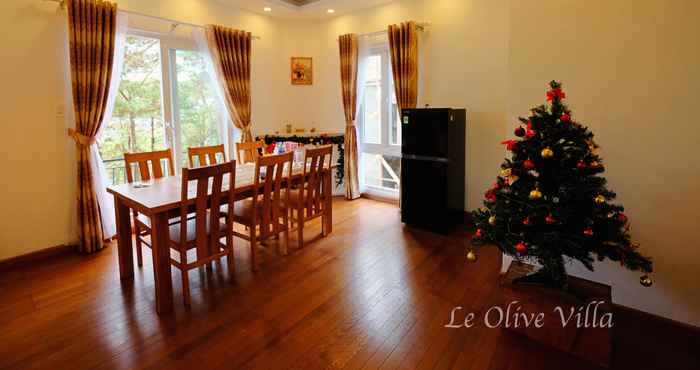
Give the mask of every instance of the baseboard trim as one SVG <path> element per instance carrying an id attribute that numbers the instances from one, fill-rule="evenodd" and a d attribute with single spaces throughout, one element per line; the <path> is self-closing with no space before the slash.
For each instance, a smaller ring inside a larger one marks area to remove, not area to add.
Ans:
<path id="1" fill-rule="evenodd" d="M 397 206 L 401 205 L 398 199 L 389 198 L 365 193 L 364 193 L 360 196 L 363 198 L 381 202 L 392 204 Z"/>
<path id="2" fill-rule="evenodd" d="M 43 249 L 17 256 L 2 260 L 0 260 L 0 273 L 8 270 L 26 266 L 43 259 L 54 257 L 65 254 L 75 252 L 76 248 L 74 245 L 60 245 Z"/>
<path id="3" fill-rule="evenodd" d="M 619 304 L 613 303 L 613 309 L 619 312 L 623 312 L 629 316 L 635 316 L 643 318 L 647 322 L 652 322 L 659 323 L 669 328 L 671 328 L 675 331 L 679 331 L 700 340 L 700 327 L 692 325 L 688 323 L 678 321 L 665 317 Z"/>

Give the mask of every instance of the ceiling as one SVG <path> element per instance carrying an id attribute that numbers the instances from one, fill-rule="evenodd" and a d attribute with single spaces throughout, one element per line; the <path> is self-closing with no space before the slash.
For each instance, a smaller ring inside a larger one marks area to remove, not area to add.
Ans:
<path id="1" fill-rule="evenodd" d="M 315 19 L 313 20 L 327 19 L 352 12 L 361 9 L 370 8 L 392 2 L 393 0 L 216 0 L 227 5 L 278 18 L 291 19 Z M 264 12 L 264 7 L 269 7 L 273 10 L 270 12 Z M 335 13 L 329 14 L 327 9 L 334 9 Z"/>

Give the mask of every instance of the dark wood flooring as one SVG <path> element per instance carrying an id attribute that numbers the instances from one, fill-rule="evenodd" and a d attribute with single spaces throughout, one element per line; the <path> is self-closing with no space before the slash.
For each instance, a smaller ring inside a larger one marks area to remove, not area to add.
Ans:
<path id="1" fill-rule="evenodd" d="M 249 270 L 247 243 L 237 239 L 235 282 L 228 281 L 224 262 L 211 273 L 191 271 L 192 309 L 182 306 L 179 271 L 173 270 L 175 313 L 160 318 L 155 312 L 152 267 L 148 256 L 133 282 L 120 283 L 115 246 L 91 256 L 68 255 L 43 261 L 32 266 L 0 273 L 0 369 L 139 369 L 387 369 L 408 368 L 431 369 L 596 369 L 594 365 L 533 343 L 499 329 L 487 329 L 480 320 L 472 329 L 446 329 L 450 312 L 455 305 L 480 314 L 498 302 L 500 255 L 493 247 L 480 250 L 478 264 L 466 264 L 467 232 L 458 232 L 446 237 L 408 229 L 400 224 L 398 209 L 393 205 L 362 199 L 351 202 L 335 200 L 333 233 L 325 239 L 310 241 L 303 250 L 291 252 L 289 256 L 277 256 L 272 245 L 264 255 L 260 273 L 254 274 Z M 679 337 L 672 325 L 626 310 L 615 317 L 613 369 L 698 369 L 698 336 Z M 317 222 L 308 234 L 310 239 L 320 229 Z"/>

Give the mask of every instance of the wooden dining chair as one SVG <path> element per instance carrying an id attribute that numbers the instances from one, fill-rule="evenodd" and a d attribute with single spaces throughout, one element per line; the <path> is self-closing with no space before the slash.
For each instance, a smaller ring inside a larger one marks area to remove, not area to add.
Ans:
<path id="1" fill-rule="evenodd" d="M 233 279 L 234 262 L 233 247 L 233 218 L 223 216 L 220 209 L 223 204 L 234 204 L 235 192 L 236 162 L 232 161 L 223 164 L 193 169 L 183 168 L 181 192 L 180 219 L 188 221 L 170 225 L 169 239 L 170 247 L 179 254 L 178 260 L 171 258 L 171 264 L 182 271 L 183 297 L 186 306 L 190 306 L 190 296 L 188 271 L 209 264 L 213 261 L 228 255 L 228 263 L 229 277 Z M 189 190 L 190 182 L 194 183 L 193 187 L 197 191 L 194 199 L 189 198 Z M 188 251 L 196 248 L 196 259 L 190 263 L 188 257 Z M 187 219 L 193 203 L 195 207 L 194 217 Z M 228 189 L 224 189 L 224 178 L 228 174 Z M 226 244 L 221 243 L 221 238 L 226 238 Z"/>
<path id="2" fill-rule="evenodd" d="M 223 144 L 219 145 L 198 147 L 188 147 L 189 168 L 203 167 L 225 162 L 227 161 L 225 152 L 225 148 Z M 216 156 L 220 153 L 220 157 Z"/>
<path id="3" fill-rule="evenodd" d="M 250 242 L 251 252 L 251 267 L 254 271 L 258 271 L 257 254 L 257 245 L 284 232 L 284 247 L 283 254 L 287 255 L 287 249 L 289 242 L 289 189 L 292 170 L 293 152 L 265 157 L 259 157 L 256 162 L 253 185 L 253 193 L 251 198 L 236 202 L 232 218 L 236 223 L 246 226 L 248 234 L 234 232 L 235 235 Z"/>
<path id="4" fill-rule="evenodd" d="M 246 142 L 236 143 L 236 155 L 238 163 L 254 163 L 260 155 L 260 150 L 264 150 L 265 145 L 263 141 L 254 141 L 252 142 Z"/>
<path id="5" fill-rule="evenodd" d="M 166 174 L 163 169 L 163 161 L 167 162 L 167 176 L 171 176 L 175 175 L 173 158 L 171 148 L 166 150 L 149 152 L 135 153 L 124 153 L 125 170 L 128 183 L 134 183 L 136 178 L 134 171 L 134 167 L 138 167 L 138 179 L 143 182 L 164 177 Z M 151 222 L 150 218 L 135 211 L 133 211 L 134 226 L 136 238 L 137 263 L 140 268 L 143 264 L 142 249 L 142 243 L 151 246 L 149 242 L 144 239 L 151 234 Z M 180 219 L 174 219 L 170 222 L 178 222 Z"/>
<path id="6" fill-rule="evenodd" d="M 297 231 L 298 243 L 298 248 L 303 248 L 304 242 L 304 237 L 303 232 L 305 223 L 320 217 L 324 220 L 322 223 L 322 231 L 321 235 L 325 237 L 327 234 L 325 218 L 327 215 L 327 197 L 331 197 L 331 190 L 328 185 L 325 176 L 330 176 L 330 165 L 332 153 L 332 146 L 329 145 L 313 149 L 312 148 L 306 149 L 303 170 L 302 183 L 298 186 L 290 191 L 290 218 L 292 225 L 296 225 L 291 231 Z"/>

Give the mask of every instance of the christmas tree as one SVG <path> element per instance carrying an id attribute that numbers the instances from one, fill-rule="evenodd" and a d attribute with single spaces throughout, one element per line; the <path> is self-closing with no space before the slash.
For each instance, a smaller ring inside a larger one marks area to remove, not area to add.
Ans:
<path id="1" fill-rule="evenodd" d="M 473 244 L 496 244 L 503 253 L 520 259 L 537 261 L 543 268 L 522 281 L 539 282 L 561 289 L 567 289 L 565 261 L 578 260 L 592 271 L 594 259 L 611 259 L 632 270 L 652 271 L 652 262 L 637 251 L 638 245 L 630 240 L 628 219 L 622 206 L 612 203 L 616 194 L 605 187 L 607 181 L 599 175 L 605 170 L 592 134 L 587 128 L 574 120 L 571 112 L 564 103 L 565 95 L 560 83 L 552 81 L 546 94 L 549 104 L 532 108 L 528 118 L 519 118 L 521 124 L 513 132 L 519 138 L 502 142 L 513 155 L 501 165 L 500 177 L 485 194 L 485 207 L 474 212 L 473 217 L 477 228 Z M 644 286 L 650 285 L 651 281 L 645 274 L 640 280 Z"/>

